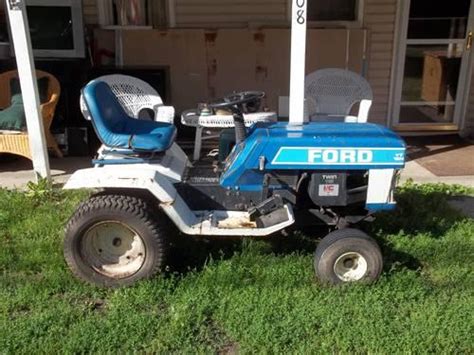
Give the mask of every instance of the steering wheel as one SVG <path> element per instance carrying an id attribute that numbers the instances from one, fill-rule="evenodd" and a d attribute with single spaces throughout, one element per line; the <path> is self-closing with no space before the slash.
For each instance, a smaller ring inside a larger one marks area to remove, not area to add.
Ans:
<path id="1" fill-rule="evenodd" d="M 265 93 L 260 91 L 245 91 L 241 92 L 233 93 L 215 101 L 211 102 L 208 106 L 214 109 L 233 108 L 238 107 L 245 104 L 255 102 L 261 100 L 265 95 Z"/>
<path id="2" fill-rule="evenodd" d="M 239 144 L 245 140 L 247 135 L 247 132 L 245 124 L 243 111 L 244 109 L 244 105 L 247 104 L 258 102 L 265 96 L 265 93 L 260 91 L 244 91 L 242 92 L 234 93 L 217 100 L 209 104 L 208 107 L 212 109 L 223 109 L 227 108 L 232 112 L 235 126 L 236 144 Z"/>

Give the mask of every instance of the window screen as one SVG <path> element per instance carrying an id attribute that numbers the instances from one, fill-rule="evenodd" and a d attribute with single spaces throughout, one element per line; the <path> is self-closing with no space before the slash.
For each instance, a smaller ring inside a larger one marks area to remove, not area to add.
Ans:
<path id="1" fill-rule="evenodd" d="M 308 0 L 308 21 L 356 21 L 358 12 L 358 0 Z"/>

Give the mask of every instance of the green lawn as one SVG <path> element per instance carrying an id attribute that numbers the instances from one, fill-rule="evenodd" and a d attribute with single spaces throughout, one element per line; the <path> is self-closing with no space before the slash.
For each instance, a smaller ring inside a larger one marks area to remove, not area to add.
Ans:
<path id="1" fill-rule="evenodd" d="M 112 353 L 117 351 L 243 353 L 257 352 L 334 353 L 426 353 L 474 353 L 474 221 L 460 216 L 448 207 L 446 199 L 450 194 L 473 193 L 461 188 L 434 185 L 421 187 L 410 185 L 401 189 L 398 198 L 400 203 L 398 212 L 381 216 L 375 224 L 366 227 L 383 244 L 386 266 L 381 280 L 373 286 L 323 287 L 314 280 L 311 257 L 317 243 L 301 235 L 295 235 L 271 244 L 263 242 L 198 243 L 182 239 L 175 245 L 167 274 L 132 288 L 113 290 L 96 289 L 75 280 L 65 266 L 62 255 L 63 225 L 85 193 L 44 193 L 39 188 L 29 195 L 0 190 L 0 353 L 107 352 Z"/>

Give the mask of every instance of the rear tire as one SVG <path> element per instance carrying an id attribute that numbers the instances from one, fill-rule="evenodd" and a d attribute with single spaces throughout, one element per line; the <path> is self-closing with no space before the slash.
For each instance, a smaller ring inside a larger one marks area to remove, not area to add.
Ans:
<path id="1" fill-rule="evenodd" d="M 324 283 L 335 285 L 345 283 L 369 283 L 374 282 L 379 278 L 383 268 L 383 258 L 379 247 L 375 240 L 370 237 L 362 231 L 355 229 L 341 229 L 333 232 L 327 235 L 319 244 L 316 250 L 314 265 L 317 277 Z"/>
<path id="2" fill-rule="evenodd" d="M 81 204 L 67 224 L 64 245 L 64 256 L 69 267 L 78 278 L 95 285 L 109 287 L 116 287 L 130 285 L 140 280 L 150 278 L 159 272 L 164 264 L 166 248 L 164 222 L 155 217 L 158 211 L 153 212 L 144 200 L 136 197 L 117 195 L 98 195 Z"/>

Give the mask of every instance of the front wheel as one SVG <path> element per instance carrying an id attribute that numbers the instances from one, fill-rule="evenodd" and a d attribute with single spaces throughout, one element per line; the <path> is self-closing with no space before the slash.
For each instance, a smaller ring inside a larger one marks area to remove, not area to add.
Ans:
<path id="1" fill-rule="evenodd" d="M 160 271 L 164 263 L 165 249 L 165 232 L 160 223 L 153 212 L 144 200 L 135 197 L 118 195 L 98 195 L 81 204 L 67 225 L 64 246 L 64 253 L 66 262 L 74 274 L 81 279 L 99 286 L 113 287 L 129 285 L 139 280 L 151 277 Z"/>
<path id="2" fill-rule="evenodd" d="M 321 281 L 325 283 L 334 284 L 362 282 L 374 282 L 379 278 L 383 267 L 383 261 L 380 249 L 375 240 L 370 237 L 362 231 L 355 229 L 342 229 L 328 234 L 319 244 L 316 251 L 314 263 L 316 274 Z"/>

